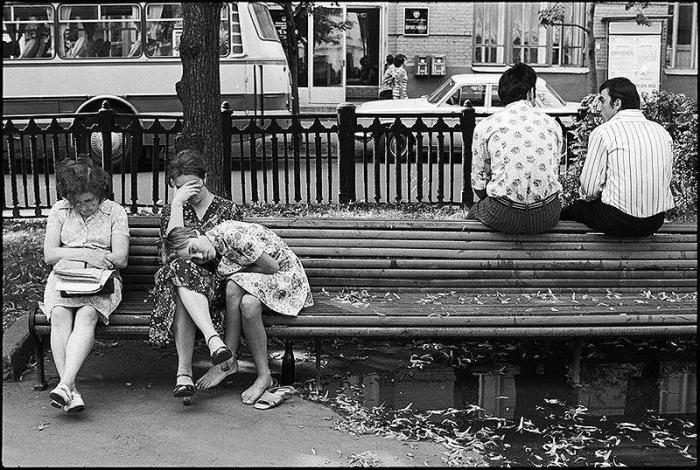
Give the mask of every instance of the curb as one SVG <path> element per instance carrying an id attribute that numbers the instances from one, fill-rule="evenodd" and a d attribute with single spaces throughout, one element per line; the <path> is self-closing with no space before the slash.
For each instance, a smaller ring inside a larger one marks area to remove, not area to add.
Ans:
<path id="1" fill-rule="evenodd" d="M 28 314 L 26 311 L 22 316 L 16 319 L 13 323 L 3 334 L 3 381 L 10 380 L 19 380 L 22 374 L 26 370 L 33 352 L 33 346 L 31 337 L 28 330 Z"/>

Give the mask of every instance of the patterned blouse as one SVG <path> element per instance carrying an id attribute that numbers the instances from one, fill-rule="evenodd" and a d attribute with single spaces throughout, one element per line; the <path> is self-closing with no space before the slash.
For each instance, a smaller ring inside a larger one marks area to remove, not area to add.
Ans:
<path id="1" fill-rule="evenodd" d="M 478 122 L 473 135 L 472 186 L 475 190 L 485 190 L 489 197 L 505 197 L 515 202 L 530 204 L 546 198 L 562 189 L 558 174 L 563 141 L 562 130 L 556 120 L 523 99 L 508 105 L 502 110 Z"/>
<path id="2" fill-rule="evenodd" d="M 217 275 L 229 278 L 258 299 L 266 306 L 275 312 L 284 315 L 296 316 L 302 308 L 312 306 L 313 302 L 310 286 L 304 269 L 300 260 L 282 239 L 272 231 L 262 225 L 237 221 L 227 221 L 206 232 L 206 236 L 211 240 L 217 252 L 222 257 L 217 269 Z M 280 270 L 273 274 L 265 274 L 243 271 L 244 268 L 254 263 L 265 252 L 278 262 Z"/>

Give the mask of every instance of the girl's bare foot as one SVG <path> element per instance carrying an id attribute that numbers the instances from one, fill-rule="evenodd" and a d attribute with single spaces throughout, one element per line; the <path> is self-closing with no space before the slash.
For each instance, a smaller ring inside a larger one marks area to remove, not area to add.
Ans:
<path id="1" fill-rule="evenodd" d="M 269 372 L 266 374 L 258 377 L 252 385 L 242 393 L 241 397 L 244 404 L 253 404 L 263 394 L 265 390 L 271 387 L 273 382 L 271 376 Z"/>
<path id="2" fill-rule="evenodd" d="M 199 389 L 208 389 L 216 386 L 222 382 L 226 377 L 235 373 L 238 371 L 238 366 L 236 358 L 234 357 L 220 364 L 210 367 L 208 371 L 196 382 L 196 387 Z"/>

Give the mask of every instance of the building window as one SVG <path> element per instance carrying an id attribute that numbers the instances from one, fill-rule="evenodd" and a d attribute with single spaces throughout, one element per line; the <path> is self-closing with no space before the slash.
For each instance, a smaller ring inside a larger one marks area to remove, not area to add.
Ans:
<path id="1" fill-rule="evenodd" d="M 477 3 L 474 7 L 474 64 L 511 64 L 518 60 L 533 65 L 574 66 L 584 66 L 584 31 L 574 26 L 558 26 L 547 28 L 539 26 L 538 11 L 549 6 L 548 2 L 521 2 L 513 3 L 500 2 L 496 3 Z M 565 2 L 565 24 L 585 25 L 585 2 L 570 3 Z"/>
<path id="2" fill-rule="evenodd" d="M 670 68 L 679 69 L 697 69 L 697 37 L 698 33 L 697 16 L 697 4 L 694 2 L 675 2 L 668 5 L 668 12 L 671 17 L 667 24 L 668 30 L 668 48 L 666 56 L 666 66 Z"/>

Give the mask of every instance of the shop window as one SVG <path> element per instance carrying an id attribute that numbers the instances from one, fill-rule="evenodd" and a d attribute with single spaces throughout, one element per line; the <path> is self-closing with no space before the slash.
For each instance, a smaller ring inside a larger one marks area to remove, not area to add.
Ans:
<path id="1" fill-rule="evenodd" d="M 361 9 L 348 9 L 347 15 L 346 44 L 346 82 L 348 86 L 378 86 L 380 64 L 379 51 L 379 8 L 363 8 Z"/>
<path id="2" fill-rule="evenodd" d="M 60 5 L 59 10 L 58 52 L 60 57 L 67 58 L 120 58 L 137 56 L 141 54 L 140 28 L 140 6 L 133 4 L 103 4 L 77 4 L 75 5 Z"/>
<path id="3" fill-rule="evenodd" d="M 676 2 L 668 4 L 668 12 L 671 17 L 667 24 L 668 30 L 668 48 L 666 56 L 666 66 L 675 69 L 697 69 L 697 57 L 698 53 L 697 44 L 698 27 L 697 8 L 697 3 L 693 2 Z"/>
<path id="4" fill-rule="evenodd" d="M 574 26 L 559 26 L 547 28 L 539 26 L 538 11 L 548 7 L 548 2 L 516 2 L 512 3 L 500 2 L 496 3 L 482 2 L 474 5 L 474 47 L 473 64 L 510 64 L 519 61 L 533 65 L 582 66 L 584 58 L 584 32 Z M 565 3 L 565 24 L 585 24 L 585 3 L 581 2 Z"/>
<path id="5" fill-rule="evenodd" d="M 54 56 L 54 46 L 53 29 L 54 11 L 51 5 L 33 5 L 31 6 L 3 6 L 3 57 L 11 59 L 29 59 L 50 58 Z"/>

